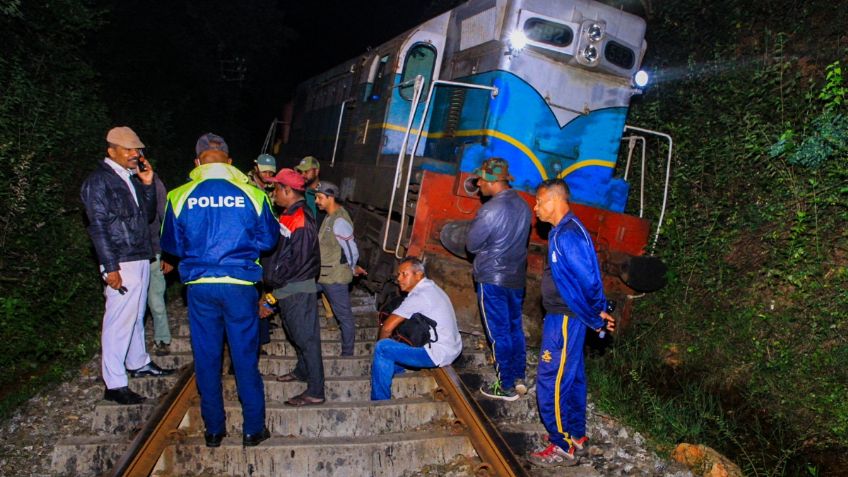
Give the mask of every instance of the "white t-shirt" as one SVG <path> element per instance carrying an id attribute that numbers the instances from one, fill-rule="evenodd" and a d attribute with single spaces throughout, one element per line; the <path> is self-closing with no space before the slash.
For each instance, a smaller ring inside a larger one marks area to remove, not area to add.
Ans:
<path id="1" fill-rule="evenodd" d="M 417 312 L 423 314 L 437 323 L 436 329 L 439 340 L 423 347 L 434 364 L 440 367 L 449 366 L 462 351 L 462 343 L 457 324 L 454 309 L 447 294 L 430 279 L 424 278 L 412 289 L 399 307 L 392 313 L 407 319 Z M 431 329 L 431 339 L 435 338 Z"/>

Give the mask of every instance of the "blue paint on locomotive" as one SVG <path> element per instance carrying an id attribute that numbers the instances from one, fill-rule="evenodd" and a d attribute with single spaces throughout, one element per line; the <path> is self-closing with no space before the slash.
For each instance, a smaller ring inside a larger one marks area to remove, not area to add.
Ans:
<path id="1" fill-rule="evenodd" d="M 625 181 L 612 178 L 628 107 L 615 107 L 592 111 L 560 126 L 554 114 L 542 96 L 529 84 L 511 72 L 493 71 L 456 80 L 461 82 L 498 86 L 499 94 L 493 99 L 486 90 L 465 90 L 461 113 L 457 124 L 448 124 L 452 90 L 441 86 L 435 93 L 428 121 L 424 129 L 427 133 L 418 148 L 418 154 L 459 165 L 460 172 L 471 172 L 490 156 L 503 157 L 509 161 L 515 188 L 532 193 L 543 179 L 565 176 L 574 201 L 622 213 L 626 204 L 629 187 Z M 398 154 L 412 103 L 400 97 L 395 88 L 387 116 L 385 154 Z M 414 125 L 418 125 L 424 106 L 422 97 Z M 437 172 L 455 173 L 442 165 Z M 432 169 L 433 164 L 425 164 L 423 168 Z M 410 139 L 409 151 L 414 140 L 413 135 Z"/>

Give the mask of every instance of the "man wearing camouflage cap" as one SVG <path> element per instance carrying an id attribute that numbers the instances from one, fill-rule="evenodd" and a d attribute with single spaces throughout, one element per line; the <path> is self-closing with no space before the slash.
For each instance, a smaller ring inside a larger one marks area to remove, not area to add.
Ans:
<path id="1" fill-rule="evenodd" d="M 306 188 L 305 197 L 306 205 L 316 219 L 316 224 L 321 224 L 325 214 L 317 209 L 316 202 L 316 190 L 320 182 L 319 178 L 320 168 L 320 164 L 317 158 L 313 156 L 305 156 L 294 168 L 304 179 Z"/>
<path id="2" fill-rule="evenodd" d="M 509 182 L 513 179 L 509 172 L 507 160 L 499 158 L 490 158 L 471 174 L 477 177 L 477 184 L 481 195 L 491 197 L 479 210 L 469 229 L 466 244 L 466 249 L 474 255 L 473 273 L 481 316 L 495 361 L 496 380 L 481 387 L 481 392 L 488 397 L 513 401 L 526 391 L 525 380 L 526 347 L 522 324 L 522 311 L 525 289 L 528 239 L 531 221 L 531 212 L 527 203 L 510 187 Z"/>

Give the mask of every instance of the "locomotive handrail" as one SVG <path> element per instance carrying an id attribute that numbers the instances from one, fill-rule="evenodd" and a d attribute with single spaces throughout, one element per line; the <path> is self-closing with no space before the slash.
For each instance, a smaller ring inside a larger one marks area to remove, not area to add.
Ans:
<path id="1" fill-rule="evenodd" d="M 410 108 L 410 114 L 400 149 L 396 165 L 395 175 L 392 187 L 392 192 L 388 207 L 387 217 L 382 245 L 382 251 L 393 254 L 397 257 L 401 239 L 399 235 L 399 237 L 394 249 L 387 248 L 388 238 L 396 191 L 400 184 L 400 177 L 407 145 L 415 114 L 420 103 L 420 98 L 424 80 L 423 75 L 417 75 L 414 79 L 399 84 L 395 87 L 407 86 L 410 82 L 414 82 L 413 96 Z M 404 218 L 402 213 L 401 218 L 401 222 L 403 225 Z M 409 182 L 407 179 L 407 188 Z M 407 200 L 405 195 L 404 200 Z"/>
<path id="2" fill-rule="evenodd" d="M 659 218 L 657 222 L 657 227 L 653 242 L 649 251 L 652 255 L 654 253 L 657 243 L 664 217 L 667 204 L 670 175 L 671 162 L 673 146 L 673 140 L 671 136 L 665 133 L 637 127 L 633 126 L 625 125 L 624 131 L 631 130 L 653 135 L 666 139 L 669 143 L 666 167 L 666 176 L 664 186 L 663 199 Z"/>
<path id="3" fill-rule="evenodd" d="M 639 216 L 641 219 L 644 215 L 644 193 L 646 161 L 645 162 L 646 152 L 646 139 L 642 136 L 631 136 L 623 137 L 622 140 L 628 140 L 628 154 L 623 179 L 626 183 L 628 179 L 633 153 L 636 140 L 641 141 L 641 150 L 642 148 L 641 159 L 640 186 Z"/>
<path id="4" fill-rule="evenodd" d="M 424 126 L 432 99 L 436 87 L 441 85 L 461 87 L 472 89 L 481 89 L 491 91 L 492 97 L 496 97 L 499 91 L 497 87 L 493 86 L 488 86 L 472 83 L 466 83 L 444 80 L 434 80 L 431 84 L 425 104 L 412 150 L 410 154 L 411 159 L 409 163 L 407 174 L 407 180 L 404 189 L 404 194 L 401 214 L 401 219 L 396 246 L 394 253 L 396 258 L 404 258 L 398 254 L 406 222 L 406 211 L 409 187 L 415 155 L 422 135 Z M 411 131 L 411 121 L 407 128 L 405 137 L 409 135 Z M 390 250 L 385 251 L 390 252 Z"/>
<path id="5" fill-rule="evenodd" d="M 268 131 L 265 138 L 260 154 L 268 152 L 268 147 L 271 141 L 271 139 L 276 131 L 276 126 L 285 122 L 274 117 L 272 121 Z"/>
<path id="6" fill-rule="evenodd" d="M 338 143 L 340 135 L 340 131 L 345 110 L 346 105 L 355 100 L 351 97 L 350 99 L 344 100 L 341 104 L 336 134 L 333 151 L 330 163 L 330 167 L 334 167 L 335 158 L 336 156 Z"/>

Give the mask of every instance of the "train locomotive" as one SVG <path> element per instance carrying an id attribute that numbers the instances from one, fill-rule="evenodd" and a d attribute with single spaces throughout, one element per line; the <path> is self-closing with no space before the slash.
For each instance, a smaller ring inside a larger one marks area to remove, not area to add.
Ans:
<path id="1" fill-rule="evenodd" d="M 619 304 L 616 313 L 626 323 L 635 296 L 664 286 L 665 265 L 648 252 L 652 234 L 650 222 L 643 217 L 644 199 L 631 199 L 632 154 L 641 143 L 643 171 L 646 139 L 667 141 L 666 191 L 671 157 L 671 139 L 668 135 L 625 125 L 631 97 L 641 92 L 634 84 L 646 48 L 644 19 L 592 0 L 470 0 L 299 85 L 292 102 L 286 105 L 279 129 L 268 132 L 282 144 L 277 152 L 288 159 L 311 155 L 321 158 L 321 177 L 336 182 L 354 220 L 363 263 L 370 270 L 367 285 L 384 297 L 391 292 L 395 260 L 409 254 L 427 259 L 429 273 L 452 297 L 463 330 L 479 327 L 469 261 L 463 254 L 463 228 L 482 203 L 468 175 L 488 157 L 506 158 L 515 179 L 511 184 L 533 208 L 535 187 L 545 179 L 561 177 L 571 186 L 573 209 L 594 236 L 608 296 Z M 526 316 L 542 316 L 538 288 L 544 257 L 547 230 L 534 223 L 529 245 Z M 526 320 L 530 336 L 538 334 L 538 320 Z M 636 204 L 639 214 L 626 213 Z"/>

